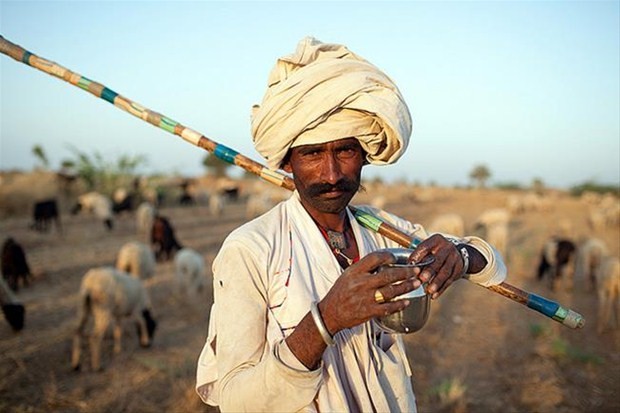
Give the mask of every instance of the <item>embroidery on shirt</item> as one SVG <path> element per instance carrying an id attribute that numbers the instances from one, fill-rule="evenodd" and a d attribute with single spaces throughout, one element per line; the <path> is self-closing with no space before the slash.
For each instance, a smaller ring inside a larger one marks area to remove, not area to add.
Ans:
<path id="1" fill-rule="evenodd" d="M 290 253 L 288 261 L 288 268 L 283 269 L 274 273 L 274 277 L 287 271 L 287 277 L 285 283 L 284 282 L 285 289 L 288 288 L 291 276 L 292 270 L 292 253 L 293 249 L 292 236 L 292 232 L 289 225 L 289 249 Z M 270 305 L 269 308 L 271 310 L 276 309 L 282 306 L 286 299 L 287 295 L 286 293 L 285 296 L 280 303 L 274 305 Z"/>

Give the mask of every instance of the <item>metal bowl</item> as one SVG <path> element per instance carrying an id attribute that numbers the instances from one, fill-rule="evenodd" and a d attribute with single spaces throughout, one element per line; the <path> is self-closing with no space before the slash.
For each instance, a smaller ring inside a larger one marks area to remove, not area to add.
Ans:
<path id="1" fill-rule="evenodd" d="M 403 310 L 380 318 L 375 319 L 380 328 L 389 333 L 402 334 L 406 334 L 415 332 L 421 329 L 427 322 L 430 312 L 430 296 L 426 294 L 424 284 L 418 288 L 405 294 L 395 297 L 391 301 L 403 300 L 406 299 L 410 301 L 410 305 Z M 388 267 L 417 266 L 424 266 L 434 262 L 433 256 L 421 263 L 409 263 L 408 260 L 413 250 L 404 248 L 390 248 L 386 250 L 392 253 L 397 259 L 396 263 L 384 266 Z"/>

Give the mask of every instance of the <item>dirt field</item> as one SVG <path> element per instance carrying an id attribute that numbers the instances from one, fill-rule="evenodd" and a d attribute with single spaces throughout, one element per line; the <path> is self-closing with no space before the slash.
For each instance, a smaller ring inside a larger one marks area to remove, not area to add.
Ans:
<path id="1" fill-rule="evenodd" d="M 578 281 L 573 291 L 551 291 L 534 279 L 539 253 L 545 239 L 554 232 L 560 219 L 568 219 L 573 225 L 575 238 L 586 233 L 586 207 L 576 199 L 560 196 L 555 198 L 550 211 L 525 213 L 515 216 L 511 222 L 507 259 L 511 284 L 557 301 L 584 315 L 588 322 L 582 330 L 571 330 L 517 303 L 465 281 L 460 281 L 433 305 L 429 323 L 419 332 L 405 337 L 420 412 L 620 412 L 620 332 L 616 330 L 597 335 L 595 329 L 597 298 Z M 146 349 L 139 348 L 133 326 L 126 326 L 122 354 L 113 357 L 111 336 L 104 341 L 103 373 L 75 372 L 70 369 L 71 338 L 75 323 L 78 287 L 82 275 L 91 267 L 112 264 L 120 245 L 137 237 L 133 215 L 119 216 L 114 230 L 109 234 L 95 217 L 63 214 L 64 234 L 42 234 L 29 230 L 30 218 L 23 216 L 5 218 L 0 223 L 0 239 L 13 236 L 25 249 L 35 277 L 33 285 L 21 290 L 18 295 L 27 308 L 26 327 L 20 334 L 13 333 L 6 322 L 0 321 L 0 412 L 195 412 L 216 411 L 201 403 L 193 391 L 196 360 L 206 337 L 208 314 L 212 298 L 209 290 L 200 301 L 191 303 L 172 294 L 172 263 L 158 263 L 155 277 L 147 282 L 159 324 L 153 347 Z M 227 234 L 244 221 L 244 204 L 240 202 L 226 206 L 223 217 L 211 217 L 206 206 L 163 207 L 161 213 L 169 217 L 182 244 L 198 250 L 210 262 Z M 505 194 L 496 191 L 444 190 L 430 197 L 388 197 L 386 210 L 423 224 L 440 212 L 461 212 L 470 231 L 474 218 L 485 209 L 504 205 Z M 612 227 L 597 235 L 605 240 L 616 255 L 619 251 L 620 229 Z"/>

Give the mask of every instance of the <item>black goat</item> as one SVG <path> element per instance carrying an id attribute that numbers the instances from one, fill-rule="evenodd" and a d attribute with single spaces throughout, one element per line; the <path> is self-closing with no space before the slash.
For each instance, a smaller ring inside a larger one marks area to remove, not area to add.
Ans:
<path id="1" fill-rule="evenodd" d="M 25 307 L 19 302 L 17 300 L 8 286 L 4 279 L 0 278 L 0 303 L 4 317 L 14 331 L 19 331 L 23 329 L 25 317 Z"/>
<path id="2" fill-rule="evenodd" d="M 62 232 L 60 219 L 57 202 L 55 199 L 50 199 L 34 203 L 33 208 L 33 223 L 31 228 L 40 232 L 47 232 L 51 226 L 51 221 L 54 221 L 57 231 Z"/>
<path id="3" fill-rule="evenodd" d="M 160 261 L 163 260 L 165 261 L 170 260 L 174 253 L 182 248 L 180 244 L 176 239 L 173 228 L 167 218 L 160 216 L 156 216 L 153 223 L 151 233 L 151 243 L 155 248 L 156 259 Z"/>
<path id="4" fill-rule="evenodd" d="M 24 286 L 29 285 L 31 274 L 24 251 L 21 245 L 16 242 L 13 238 L 9 237 L 3 244 L 1 258 L 1 268 L 3 276 L 10 288 L 14 291 L 18 291 L 19 287 L 19 279 L 22 278 Z"/>
<path id="5" fill-rule="evenodd" d="M 565 239 L 550 239 L 544 246 L 541 255 L 537 276 L 538 280 L 541 281 L 547 276 L 549 277 L 549 286 L 552 291 L 555 290 L 556 285 L 562 277 L 564 270 L 574 257 L 576 250 L 576 246 L 572 241 Z"/>

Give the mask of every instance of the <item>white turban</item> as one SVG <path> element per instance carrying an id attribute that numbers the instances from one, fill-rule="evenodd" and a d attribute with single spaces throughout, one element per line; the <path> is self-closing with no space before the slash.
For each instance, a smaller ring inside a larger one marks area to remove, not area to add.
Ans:
<path id="1" fill-rule="evenodd" d="M 412 129 L 412 120 L 407 106 L 399 90 L 390 78 L 376 67 L 350 51 L 344 46 L 336 44 L 326 44 L 307 36 L 299 42 L 295 53 L 279 58 L 269 77 L 268 88 L 260 106 L 254 105 L 252 120 L 252 135 L 256 149 L 267 161 L 269 167 L 274 170 L 282 167 L 281 163 L 290 148 L 302 145 L 324 143 L 340 139 L 354 137 L 358 139 L 367 156 L 367 162 L 377 165 L 394 163 L 404 152 L 408 144 Z"/>

